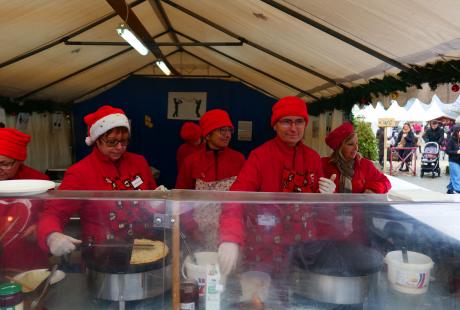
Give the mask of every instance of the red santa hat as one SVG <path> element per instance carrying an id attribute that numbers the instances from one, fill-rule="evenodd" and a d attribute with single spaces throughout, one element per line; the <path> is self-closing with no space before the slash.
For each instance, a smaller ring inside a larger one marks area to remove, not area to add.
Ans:
<path id="1" fill-rule="evenodd" d="M 93 144 L 99 137 L 111 129 L 118 127 L 126 127 L 130 132 L 130 127 L 128 119 L 125 114 L 123 110 L 106 105 L 99 108 L 96 112 L 89 114 L 84 117 L 84 120 L 88 127 L 88 135 L 85 140 L 86 144 L 89 146 Z"/>
<path id="2" fill-rule="evenodd" d="M 307 110 L 307 106 L 305 102 L 301 99 L 297 97 L 293 96 L 288 96 L 281 99 L 273 105 L 272 110 L 271 122 L 271 126 L 274 126 L 278 120 L 284 117 L 289 116 L 296 116 L 303 117 L 308 125 L 309 116 Z"/>
<path id="3" fill-rule="evenodd" d="M 27 146 L 31 138 L 30 136 L 17 130 L 13 128 L 0 128 L 0 155 L 2 155 L 16 160 L 23 161 L 27 158 Z"/>
<path id="4" fill-rule="evenodd" d="M 200 125 L 203 136 L 207 136 L 210 132 L 216 129 L 224 127 L 234 127 L 227 112 L 223 110 L 219 109 L 214 109 L 206 112 L 200 119 Z"/>
<path id="5" fill-rule="evenodd" d="M 354 133 L 354 129 L 353 125 L 349 122 L 346 122 L 341 125 L 332 131 L 328 134 L 325 140 L 326 144 L 335 151 L 339 148 L 343 141 L 349 136 Z"/>
<path id="6" fill-rule="evenodd" d="M 181 128 L 180 135 L 183 140 L 189 142 L 195 142 L 199 140 L 201 136 L 201 130 L 199 125 L 193 122 L 188 121 L 184 123 Z"/>

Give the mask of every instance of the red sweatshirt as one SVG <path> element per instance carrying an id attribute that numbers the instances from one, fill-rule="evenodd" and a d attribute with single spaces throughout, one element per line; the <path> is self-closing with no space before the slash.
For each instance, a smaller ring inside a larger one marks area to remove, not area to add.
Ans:
<path id="1" fill-rule="evenodd" d="M 314 240 L 316 236 L 316 230 L 311 207 L 302 205 L 250 205 L 245 207 L 241 204 L 227 204 L 223 206 L 220 221 L 220 234 L 221 242 L 234 242 L 244 246 L 245 261 L 250 267 L 269 272 L 279 272 L 287 263 L 287 247 L 295 242 L 305 240 Z M 302 183 L 305 182 L 301 192 L 319 192 L 318 185 L 319 177 L 323 176 L 320 157 L 315 151 L 300 142 L 294 147 L 290 147 L 277 137 L 254 150 L 245 164 L 232 187 L 231 191 L 285 192 L 286 172 L 291 172 L 296 176 L 302 176 Z"/>
<path id="2" fill-rule="evenodd" d="M 244 155 L 228 147 L 219 151 L 211 150 L 207 148 L 203 148 L 187 157 L 184 162 L 179 172 L 176 183 L 176 189 L 195 189 L 196 180 L 199 179 L 205 182 L 211 182 L 229 178 L 238 175 L 245 161 Z"/>
<path id="3" fill-rule="evenodd" d="M 21 217 L 15 224 L 13 228 L 2 240 L 3 251 L 0 257 L 0 269 L 11 268 L 22 270 L 27 270 L 37 268 L 43 268 L 48 266 L 48 257 L 47 253 L 41 250 L 33 236 L 36 232 L 29 236 L 24 237 L 24 232 L 33 225 L 37 224 L 40 213 L 42 210 L 42 201 L 36 200 L 22 199 L 13 201 L 10 199 L 0 206 L 0 227 L 7 223 L 6 229 L 11 224 L 4 221 L 10 217 Z M 49 180 L 48 176 L 23 164 L 19 169 L 17 173 L 12 179 L 16 180 L 21 179 L 32 179 Z M 30 219 L 26 222 L 28 205 L 30 208 Z M 14 237 L 23 226 L 25 227 L 20 235 Z M 4 227 L 0 229 L 4 232 Z M 9 242 L 13 237 L 13 241 Z"/>
<path id="4" fill-rule="evenodd" d="M 391 184 L 387 177 L 377 169 L 371 161 L 365 158 L 360 158 L 354 162 L 354 174 L 352 180 L 352 193 L 364 193 L 366 189 L 378 194 L 386 194 L 391 188 Z M 346 229 L 340 228 L 344 224 L 336 223 L 331 219 L 337 219 L 336 215 L 331 214 L 324 220 L 321 222 L 328 222 L 327 225 L 321 225 L 324 230 L 323 234 L 336 239 L 348 238 L 350 240 L 354 240 L 363 243 L 368 242 L 367 234 L 365 230 L 364 213 L 361 206 L 355 205 L 350 212 L 342 210 L 342 213 L 349 213 L 350 218 L 353 222 L 348 225 L 351 226 L 352 232 L 347 233 L 352 235 L 347 235 Z M 322 160 L 323 169 L 327 178 L 330 178 L 331 175 L 336 174 L 335 184 L 337 193 L 339 190 L 340 178 L 341 174 L 337 167 L 334 164 L 330 163 L 330 157 L 323 157 Z"/>
<path id="5" fill-rule="evenodd" d="M 143 202 L 132 201 L 128 202 L 104 200 L 84 201 L 65 201 L 59 200 L 48 202 L 39 223 L 39 244 L 44 249 L 49 250 L 45 240 L 51 232 L 62 232 L 71 215 L 79 212 L 84 241 L 101 242 L 108 239 L 127 239 L 143 233 L 145 229 L 143 224 L 147 222 L 147 217 L 153 210 L 149 206 L 143 207 Z M 127 152 L 115 163 L 101 153 L 95 146 L 92 153 L 69 168 L 66 172 L 59 190 L 152 190 L 156 188 L 156 184 L 149 166 L 144 157 L 133 153 Z"/>
<path id="6" fill-rule="evenodd" d="M 203 146 L 203 144 L 197 145 L 190 143 L 184 143 L 179 146 L 179 147 L 176 154 L 177 167 L 178 171 L 181 167 L 186 157 L 187 157 L 195 152 L 200 150 Z"/>

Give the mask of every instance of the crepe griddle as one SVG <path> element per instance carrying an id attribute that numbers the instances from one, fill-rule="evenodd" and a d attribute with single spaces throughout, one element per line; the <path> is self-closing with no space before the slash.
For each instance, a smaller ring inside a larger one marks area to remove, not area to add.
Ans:
<path id="1" fill-rule="evenodd" d="M 82 246 L 82 255 L 86 263 L 88 268 L 99 272 L 106 273 L 124 274 L 125 273 L 139 273 L 162 268 L 168 263 L 164 263 L 165 258 L 169 262 L 169 254 L 164 258 L 150 263 L 138 264 L 130 264 L 131 255 L 134 246 L 132 241 L 127 241 L 111 240 L 104 243 L 103 246 L 99 246 L 90 244 L 86 244 Z"/>

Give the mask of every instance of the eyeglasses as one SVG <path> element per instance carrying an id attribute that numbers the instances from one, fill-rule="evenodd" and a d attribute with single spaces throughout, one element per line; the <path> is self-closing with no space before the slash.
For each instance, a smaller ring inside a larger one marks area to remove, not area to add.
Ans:
<path id="1" fill-rule="evenodd" d="M 6 162 L 0 162 L 0 169 L 2 170 L 6 170 L 10 169 L 16 164 L 17 160 L 12 160 L 14 161 Z"/>
<path id="2" fill-rule="evenodd" d="M 122 140 L 118 140 L 114 139 L 106 140 L 102 138 L 100 139 L 107 145 L 105 146 L 111 147 L 115 147 L 119 144 L 121 144 L 121 146 L 126 147 L 128 145 L 129 141 L 129 139 Z"/>
<path id="3" fill-rule="evenodd" d="M 220 134 L 220 135 L 224 135 L 228 133 L 231 134 L 232 134 L 234 133 L 234 129 L 231 127 L 224 127 L 216 129 Z"/>
<path id="4" fill-rule="evenodd" d="M 297 128 L 304 126 L 306 122 L 305 119 L 301 118 L 299 119 L 294 120 L 288 119 L 281 119 L 277 122 L 284 128 L 288 128 L 292 127 L 293 123 Z"/>

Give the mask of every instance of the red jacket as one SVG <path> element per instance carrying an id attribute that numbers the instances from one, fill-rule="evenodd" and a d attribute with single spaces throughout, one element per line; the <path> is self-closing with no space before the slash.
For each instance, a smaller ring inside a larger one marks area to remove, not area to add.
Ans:
<path id="1" fill-rule="evenodd" d="M 204 147 L 203 148 L 187 157 L 179 171 L 179 172 L 176 182 L 176 189 L 195 189 L 195 184 L 197 179 L 200 179 L 205 182 L 211 182 L 229 178 L 238 175 L 245 161 L 244 155 L 228 147 L 219 151 L 214 151 Z"/>
<path id="2" fill-rule="evenodd" d="M 351 222 L 347 225 L 349 228 L 344 227 L 343 219 L 337 222 L 338 217 L 335 206 L 329 209 L 328 216 L 325 216 L 328 206 L 324 206 L 320 215 L 321 229 L 321 235 L 327 236 L 331 239 L 344 239 L 353 240 L 362 243 L 366 243 L 368 239 L 364 221 L 365 216 L 364 211 L 361 206 L 356 205 L 351 208 L 350 212 L 342 210 L 341 213 L 348 213 Z M 378 194 L 386 194 L 391 188 L 391 184 L 386 176 L 377 169 L 371 161 L 365 158 L 361 158 L 355 161 L 354 166 L 354 174 L 352 180 L 352 193 L 364 193 L 366 189 Z M 331 175 L 336 174 L 335 185 L 338 193 L 341 174 L 337 167 L 331 163 L 329 157 L 323 157 L 322 160 L 323 169 L 326 177 L 330 178 Z"/>
<path id="3" fill-rule="evenodd" d="M 235 242 L 241 245 L 245 245 L 244 249 L 245 261 L 249 268 L 254 268 L 268 272 L 279 272 L 287 263 L 287 247 L 298 241 L 316 239 L 315 221 L 312 220 L 313 214 L 310 206 L 294 205 L 252 205 L 246 208 L 240 204 L 227 204 L 223 206 L 220 222 L 220 234 L 221 242 Z M 319 177 L 323 176 L 320 157 L 316 152 L 301 142 L 296 147 L 289 147 L 277 137 L 254 149 L 230 190 L 237 191 L 283 192 L 283 171 L 293 171 L 297 175 L 307 175 L 308 184 L 303 192 L 318 192 L 318 183 Z"/>
<path id="4" fill-rule="evenodd" d="M 32 236 L 24 237 L 24 233 L 32 225 L 36 225 L 42 208 L 42 201 L 36 200 L 16 200 L 14 201 L 8 200 L 5 205 L 0 206 L 0 227 L 4 224 L 4 220 L 11 216 L 15 217 L 17 216 L 22 217 L 2 240 L 2 245 L 4 245 L 12 238 L 16 235 L 15 227 L 19 230 L 24 224 L 25 228 L 20 235 L 19 235 L 5 246 L 0 257 L 0 269 L 9 268 L 13 268 L 21 270 L 27 270 L 37 268 L 43 268 L 48 266 L 48 257 L 47 253 L 41 250 L 38 245 L 36 240 L 30 239 Z M 23 164 L 19 169 L 17 173 L 12 179 L 32 179 L 49 180 L 48 176 Z M 26 210 L 31 201 L 30 217 L 26 223 L 27 214 Z M 0 228 L 0 231 L 4 231 L 4 229 Z M 32 235 L 36 235 L 35 231 Z"/>
<path id="5" fill-rule="evenodd" d="M 103 200 L 96 201 L 50 201 L 46 206 L 39 223 L 39 243 L 42 248 L 48 250 L 46 239 L 51 232 L 61 232 L 72 214 L 79 212 L 84 241 L 101 242 L 108 239 L 124 239 L 132 237 L 144 232 L 143 223 L 147 222 L 146 215 L 153 211 L 150 207 L 142 208 L 143 203 L 135 201 L 127 202 Z M 151 190 L 156 188 L 156 184 L 149 166 L 144 157 L 133 153 L 127 152 L 115 163 L 101 153 L 95 146 L 93 152 L 67 170 L 59 190 Z"/>
<path id="6" fill-rule="evenodd" d="M 203 144 L 197 145 L 190 143 L 184 143 L 179 146 L 179 147 L 176 154 L 177 167 L 178 171 L 181 167 L 186 157 L 187 157 L 195 152 L 200 150 L 203 146 Z"/>
<path id="7" fill-rule="evenodd" d="M 352 193 L 362 193 L 366 190 L 371 190 L 376 193 L 380 194 L 387 193 L 391 188 L 391 184 L 386 176 L 377 169 L 371 161 L 365 158 L 361 158 L 360 160 L 356 160 L 354 166 L 354 175 L 352 179 Z M 336 192 L 338 192 L 340 180 L 340 172 L 335 165 L 331 164 L 329 157 L 323 157 L 322 160 L 323 169 L 326 177 L 330 178 L 331 175 L 336 174 L 335 185 L 336 183 Z"/>

